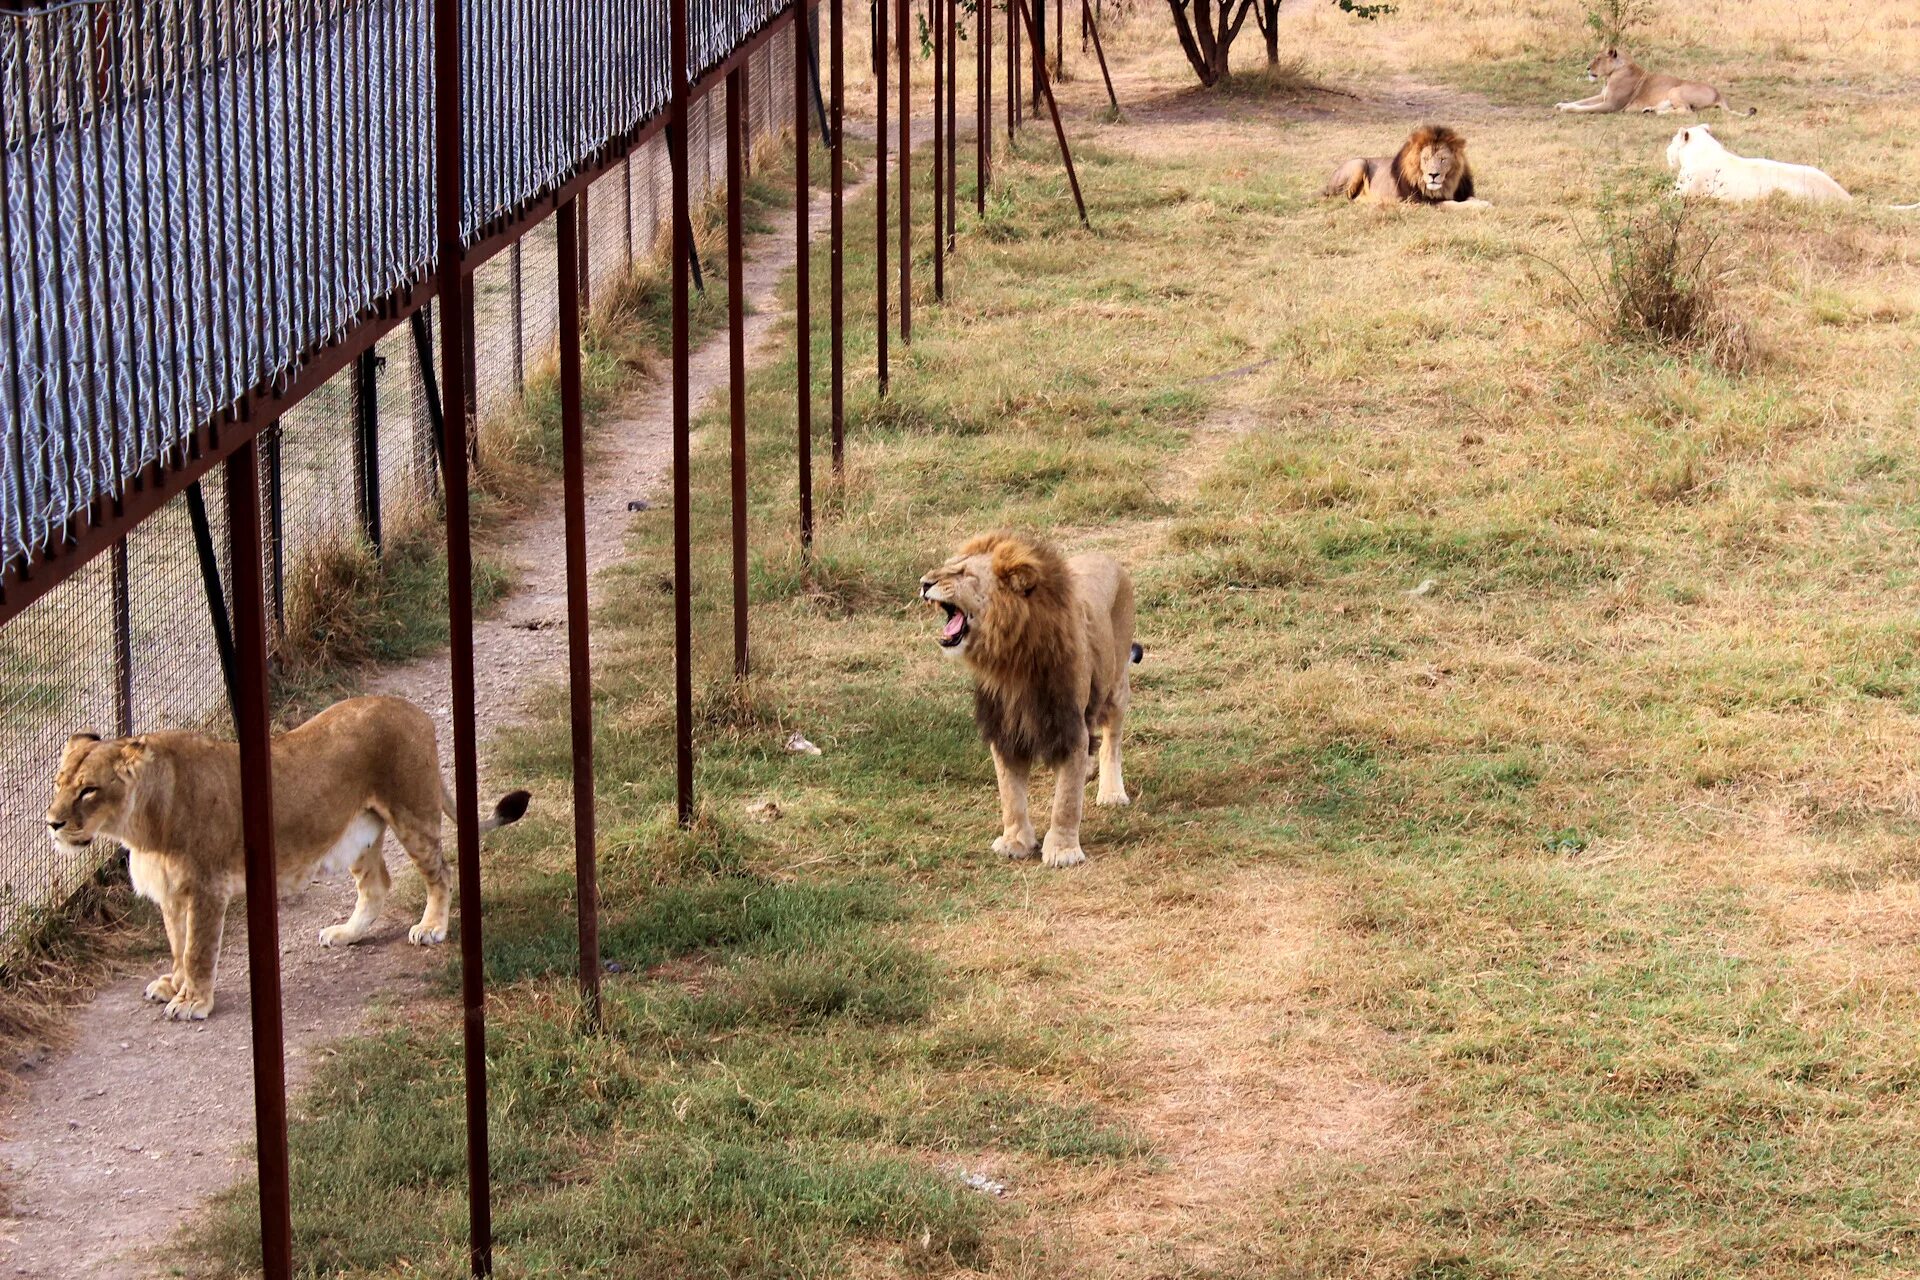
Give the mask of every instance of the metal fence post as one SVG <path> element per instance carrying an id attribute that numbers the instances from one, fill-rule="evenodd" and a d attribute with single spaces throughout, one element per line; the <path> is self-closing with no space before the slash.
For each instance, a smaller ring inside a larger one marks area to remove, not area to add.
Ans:
<path id="1" fill-rule="evenodd" d="M 888 312 L 890 277 L 888 258 L 889 203 L 888 170 L 888 7 L 892 0 L 871 0 L 877 33 L 875 44 L 876 90 L 875 178 L 876 188 L 876 355 L 878 392 L 884 397 L 889 385 L 888 345 L 890 330 Z"/>
<path id="2" fill-rule="evenodd" d="M 263 1277 L 282 1280 L 292 1272 L 289 1170 L 277 900 L 266 619 L 263 582 L 258 446 L 250 437 L 226 461 L 229 545 L 233 572 L 233 605 L 237 634 L 238 674 L 235 707 L 241 789 L 256 1129 Z"/>
<path id="3" fill-rule="evenodd" d="M 670 147 L 674 241 L 671 256 L 673 465 L 675 624 L 676 777 L 677 816 L 682 826 L 691 826 L 695 813 L 693 773 L 691 668 L 689 315 L 688 304 L 689 265 L 694 249 L 689 209 L 688 134 L 688 0 L 669 0 L 670 89 L 669 136 L 682 144 Z"/>
<path id="4" fill-rule="evenodd" d="M 811 549 L 814 534 L 812 488 L 811 284 L 808 95 L 807 59 L 809 36 L 810 0 L 795 0 L 794 31 L 794 85 L 796 297 L 795 303 L 796 413 L 801 546 L 805 553 Z"/>
<path id="5" fill-rule="evenodd" d="M 900 333 L 903 344 L 911 343 L 911 235 L 912 231 L 911 180 L 912 153 L 911 122 L 912 118 L 910 80 L 912 42 L 909 37 L 908 0 L 895 0 L 899 81 L 898 130 L 900 205 L 899 240 Z"/>
<path id="6" fill-rule="evenodd" d="M 134 721 L 129 554 L 127 540 L 124 536 L 113 544 L 111 564 L 111 578 L 115 665 L 115 719 L 117 736 L 132 735 Z"/>
<path id="7" fill-rule="evenodd" d="M 956 111 L 958 98 L 957 87 L 958 0 L 942 0 L 945 14 L 946 81 L 945 118 L 946 153 L 944 161 L 946 176 L 946 213 L 945 226 L 948 252 L 952 252 L 956 243 L 957 221 L 957 165 L 958 143 Z"/>
<path id="8" fill-rule="evenodd" d="M 830 58 L 831 103 L 830 214 L 830 367 L 831 387 L 830 420 L 832 470 L 836 480 L 844 475 L 844 390 L 843 201 L 844 179 L 843 130 L 844 82 L 844 0 L 833 0 L 833 25 Z"/>
<path id="9" fill-rule="evenodd" d="M 441 300 L 442 405 L 460 428 L 457 441 L 449 430 L 441 452 L 446 505 L 451 687 L 457 834 L 467 1152 L 469 1188 L 469 1266 L 475 1277 L 492 1273 L 484 979 L 482 936 L 473 625 L 473 574 L 469 504 L 468 353 L 471 349 L 471 297 L 464 269 L 460 7 L 451 0 L 435 0 L 433 19 L 437 282 Z"/>
<path id="10" fill-rule="evenodd" d="M 285 636 L 285 565 L 286 547 L 285 534 L 281 423 L 277 421 L 268 425 L 261 434 L 265 457 L 266 487 L 268 520 L 266 553 L 271 584 L 271 599 L 273 628 L 276 635 Z"/>
<path id="11" fill-rule="evenodd" d="M 984 218 L 992 146 L 990 129 L 992 78 L 991 37 L 992 25 L 989 0 L 977 0 L 976 7 L 976 213 Z"/>
<path id="12" fill-rule="evenodd" d="M 944 0 L 930 0 L 933 10 L 933 20 L 929 24 L 933 58 L 932 93 L 933 139 L 933 252 L 934 296 L 936 300 L 944 300 L 945 277 L 946 213 L 945 185 L 946 171 L 944 156 L 946 145 L 944 100 L 946 87 Z"/>
<path id="13" fill-rule="evenodd" d="M 376 556 L 382 553 L 383 545 L 381 501 L 377 374 L 382 358 L 371 348 L 355 361 L 351 378 L 355 409 L 354 458 L 358 480 L 355 495 L 362 532 Z"/>
<path id="14" fill-rule="evenodd" d="M 590 1030 L 601 1026 L 601 1005 L 595 815 L 593 704 L 591 676 L 586 534 L 581 346 L 581 301 L 577 286 L 580 264 L 578 223 L 585 222 L 585 205 L 571 200 L 557 212 L 560 398 L 561 402 L 569 681 L 579 969 L 578 980 Z"/>
<path id="15" fill-rule="evenodd" d="M 727 76 L 726 147 L 729 380 L 729 450 L 731 497 L 734 673 L 737 680 L 744 680 L 749 673 L 747 577 L 747 461 L 743 270 L 744 242 L 743 184 L 747 123 L 743 90 L 744 67 L 736 66 Z"/>
<path id="16" fill-rule="evenodd" d="M 516 238 L 510 249 L 510 273 L 511 355 L 516 395 L 524 394 L 525 387 L 524 301 L 522 259 L 522 242 Z"/>

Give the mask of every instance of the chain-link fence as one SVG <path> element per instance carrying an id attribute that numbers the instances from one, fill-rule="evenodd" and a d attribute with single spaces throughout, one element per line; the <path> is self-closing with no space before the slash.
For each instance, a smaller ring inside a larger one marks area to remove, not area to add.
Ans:
<path id="1" fill-rule="evenodd" d="M 183 496 L 140 525 L 111 554 L 99 556 L 0 630 L 0 957 L 4 959 L 42 912 L 61 906 L 111 852 L 58 848 L 48 838 L 42 821 L 52 773 L 65 740 L 72 732 L 128 733 L 179 726 L 228 733 L 230 722 L 219 652 L 187 500 Z M 268 514 L 268 594 L 277 617 L 284 618 L 289 571 L 315 550 L 418 524 L 436 500 L 429 398 L 411 328 L 402 325 L 370 354 L 301 402 L 263 437 L 262 481 Z M 483 419 L 509 408 L 553 348 L 558 327 L 555 232 L 551 218 L 474 273 L 476 410 Z M 586 247 L 589 298 L 594 300 L 634 266 L 662 251 L 671 180 L 665 138 L 659 135 L 589 187 Z M 750 140 L 778 134 L 792 123 L 794 62 L 791 41 L 773 40 L 758 47 L 748 63 Z M 715 85 L 689 111 L 689 178 L 695 203 L 724 182 L 725 85 Z M 219 469 L 205 480 L 213 552 L 223 584 L 230 580 Z"/>

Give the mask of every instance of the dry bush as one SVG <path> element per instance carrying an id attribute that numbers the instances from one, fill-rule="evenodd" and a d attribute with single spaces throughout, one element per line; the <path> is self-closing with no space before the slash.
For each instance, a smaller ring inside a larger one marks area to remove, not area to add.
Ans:
<path id="1" fill-rule="evenodd" d="M 360 666 L 372 657 L 373 628 L 384 587 L 380 563 L 370 546 L 357 539 L 328 540 L 300 551 L 289 568 L 285 593 L 285 629 L 276 653 L 285 670 L 302 674 Z"/>
<path id="2" fill-rule="evenodd" d="M 1646 26 L 1655 16 L 1657 9 L 1656 0 L 1596 0 L 1586 6 L 1585 17 L 1586 26 L 1595 34 L 1601 48 L 1616 48 L 1627 42 L 1635 29 Z"/>
<path id="3" fill-rule="evenodd" d="M 1728 298 L 1735 271 L 1702 204 L 1663 192 L 1646 201 L 1603 201 L 1597 232 L 1582 231 L 1579 238 L 1583 260 L 1575 272 L 1550 263 L 1562 282 L 1560 298 L 1603 342 L 1655 348 L 1683 355 L 1702 355 L 1727 372 L 1740 372 L 1751 362 L 1752 342 L 1746 323 L 1736 316 Z"/>

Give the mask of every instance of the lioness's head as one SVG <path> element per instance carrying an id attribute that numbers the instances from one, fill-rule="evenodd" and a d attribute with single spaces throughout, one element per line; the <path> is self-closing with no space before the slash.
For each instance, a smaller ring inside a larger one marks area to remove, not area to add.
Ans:
<path id="1" fill-rule="evenodd" d="M 1460 178 L 1466 169 L 1466 144 L 1464 138 L 1450 127 L 1428 125 L 1417 129 L 1408 139 L 1397 156 L 1395 165 L 1401 186 L 1428 200 L 1449 200 L 1460 185 Z"/>
<path id="2" fill-rule="evenodd" d="M 1615 48 L 1610 48 L 1592 58 L 1587 69 L 1587 76 L 1590 81 L 1604 81 L 1616 70 L 1627 65 L 1627 59 Z"/>
<path id="3" fill-rule="evenodd" d="M 131 798 L 137 776 L 149 753 L 140 738 L 102 741 L 96 734 L 82 733 L 69 738 L 56 772 L 52 799 L 45 816 L 51 838 L 59 847 L 80 848 L 90 845 L 101 832 L 119 830 Z"/>
<path id="4" fill-rule="evenodd" d="M 924 575 L 920 582 L 920 596 L 940 608 L 944 620 L 938 642 L 950 656 L 964 656 L 982 631 L 1005 625 L 1002 615 L 1025 613 L 1007 606 L 1026 603 L 1041 582 L 1052 554 L 1002 533 L 975 536 L 944 564 Z"/>

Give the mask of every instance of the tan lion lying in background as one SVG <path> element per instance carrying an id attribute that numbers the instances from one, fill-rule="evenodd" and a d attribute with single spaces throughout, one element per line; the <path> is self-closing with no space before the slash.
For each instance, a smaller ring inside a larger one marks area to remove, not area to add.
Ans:
<path id="1" fill-rule="evenodd" d="M 1733 114 L 1754 115 L 1753 107 L 1744 113 L 1734 112 L 1717 88 L 1703 82 L 1686 81 L 1672 75 L 1649 72 L 1611 48 L 1591 59 L 1587 70 L 1588 80 L 1605 82 L 1601 92 L 1586 99 L 1555 104 L 1558 110 L 1588 113 L 1610 113 L 1628 111 L 1648 113 L 1701 112 L 1715 107 Z"/>
<path id="2" fill-rule="evenodd" d="M 1121 726 L 1130 701 L 1129 665 L 1142 655 L 1132 638 L 1135 617 L 1133 589 L 1126 570 L 1110 556 L 1091 552 L 1065 560 L 1052 549 L 998 533 L 972 538 L 951 561 L 922 577 L 919 594 L 942 609 L 946 621 L 939 642 L 948 654 L 962 658 L 976 674 L 975 718 L 993 756 L 1000 798 L 1002 832 L 992 849 L 1011 858 L 1032 857 L 1037 846 L 1028 806 L 1028 779 L 1033 763 L 1055 765 L 1057 774 L 1051 826 L 1040 849 L 1045 866 L 1067 867 L 1084 861 L 1080 831 L 1092 736 L 1099 734 L 1097 805 L 1129 804 L 1122 775 Z"/>
<path id="3" fill-rule="evenodd" d="M 127 846 L 133 888 L 161 907 L 173 967 L 145 989 L 148 1000 L 165 1001 L 168 1019 L 204 1019 L 212 1011 L 218 954 L 229 900 L 244 889 L 239 747 L 188 732 L 157 732 L 108 741 L 83 733 L 69 739 L 58 768 L 46 821 L 54 842 L 71 850 L 105 835 Z M 424 711 L 399 698 L 365 697 L 341 701 L 274 741 L 272 765 L 277 870 L 282 884 L 319 872 L 351 870 L 359 894 L 348 921 L 320 931 L 322 945 L 352 944 L 365 935 L 377 917 L 392 882 L 382 856 L 383 835 L 390 826 L 427 884 L 426 910 L 407 936 L 417 945 L 446 939 L 453 878 L 440 844 L 442 814 L 454 816 L 453 804 L 440 776 L 434 724 Z M 483 831 L 516 821 L 527 809 L 528 793 L 516 790 L 501 799 Z"/>

